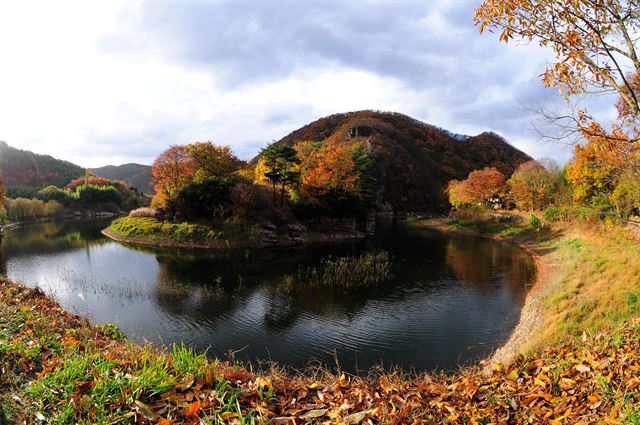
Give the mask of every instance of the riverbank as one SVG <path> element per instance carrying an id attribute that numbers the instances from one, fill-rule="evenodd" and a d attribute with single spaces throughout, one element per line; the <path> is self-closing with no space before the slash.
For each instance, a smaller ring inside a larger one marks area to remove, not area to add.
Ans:
<path id="1" fill-rule="evenodd" d="M 499 366 L 488 376 L 476 368 L 464 368 L 454 375 L 430 374 L 411 375 L 373 371 L 365 376 L 351 376 L 321 368 L 314 368 L 294 374 L 286 373 L 275 365 L 260 368 L 217 360 L 212 361 L 183 347 L 162 350 L 128 343 L 114 326 L 93 326 L 79 317 L 63 311 L 56 303 L 37 291 L 1 279 L 0 284 L 0 366 L 3 372 L 0 382 L 0 423 L 162 423 L 250 423 L 290 424 L 314 422 L 351 424 L 366 423 L 492 423 L 521 421 L 531 423 L 588 423 L 605 420 L 611 423 L 640 421 L 640 396 L 637 390 L 640 386 L 640 321 L 632 320 L 624 323 L 611 334 L 603 334 L 545 350 L 539 357 L 519 357 L 509 368 Z"/>
<path id="2" fill-rule="evenodd" d="M 524 304 L 521 309 L 519 319 L 508 340 L 489 358 L 485 362 L 485 370 L 490 372 L 499 364 L 510 364 L 522 352 L 532 351 L 534 347 L 529 346 L 531 339 L 541 328 L 544 322 L 543 300 L 545 296 L 545 288 L 550 278 L 549 270 L 552 262 L 548 255 L 548 247 L 539 235 L 515 237 L 499 234 L 505 229 L 501 227 L 494 227 L 493 232 L 480 229 L 476 226 L 457 222 L 451 223 L 441 219 L 431 219 L 418 222 L 420 226 L 426 226 L 442 232 L 460 234 L 470 236 L 488 238 L 507 242 L 516 245 L 530 254 L 535 264 L 536 270 L 535 279 L 528 292 Z"/>
<path id="3" fill-rule="evenodd" d="M 640 316 L 640 246 L 626 228 L 598 223 L 549 223 L 545 225 L 531 225 L 525 216 L 520 222 L 501 223 L 491 219 L 474 223 L 440 220 L 428 220 L 420 224 L 444 231 L 486 237 L 515 244 L 525 249 L 531 254 L 537 265 L 537 278 L 526 299 L 519 322 L 506 344 L 493 355 L 489 364 L 508 363 L 520 353 L 535 353 L 543 348 L 592 337 L 604 333 L 611 333 L 623 322 Z"/>

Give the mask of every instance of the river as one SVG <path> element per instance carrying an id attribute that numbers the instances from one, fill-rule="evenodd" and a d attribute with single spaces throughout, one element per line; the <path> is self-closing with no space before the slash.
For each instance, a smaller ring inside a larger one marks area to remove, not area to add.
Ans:
<path id="1" fill-rule="evenodd" d="M 297 369 L 317 361 L 350 372 L 365 371 L 374 366 L 418 371 L 440 369 L 451 370 L 485 357 L 504 342 L 517 322 L 529 285 L 533 282 L 535 271 L 533 260 L 525 251 L 504 242 L 451 234 L 394 223 L 381 224 L 375 237 L 348 243 L 230 251 L 209 251 L 137 248 L 114 242 L 101 235 L 100 230 L 110 223 L 104 219 L 77 219 L 28 226 L 10 231 L 0 243 L 0 273 L 31 287 L 38 287 L 58 301 L 66 309 L 97 323 L 116 323 L 127 336 L 137 341 L 149 340 L 164 345 L 180 343 L 222 358 L 232 357 L 245 361 L 271 360 Z M 385 283 L 361 289 L 309 288 L 290 291 L 283 283 L 301 267 L 316 267 L 323 259 L 359 255 L 365 251 L 382 249 L 390 253 L 393 277 Z"/>

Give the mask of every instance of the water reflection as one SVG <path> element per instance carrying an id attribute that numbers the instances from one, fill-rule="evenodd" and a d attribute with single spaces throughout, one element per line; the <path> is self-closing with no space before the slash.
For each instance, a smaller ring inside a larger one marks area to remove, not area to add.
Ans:
<path id="1" fill-rule="evenodd" d="M 65 308 L 82 314 L 97 322 L 116 322 L 129 335 L 137 339 L 149 339 L 163 343 L 181 342 L 218 356 L 243 348 L 239 355 L 245 359 L 270 358 L 295 367 L 301 367 L 312 358 L 331 363 L 334 349 L 346 370 L 366 369 L 377 363 L 422 369 L 449 368 L 487 354 L 504 340 L 516 322 L 529 283 L 533 276 L 533 264 L 527 253 L 506 244 L 482 239 L 442 234 L 428 230 L 415 230 L 391 224 L 381 227 L 376 237 L 356 243 L 217 252 L 139 248 L 117 244 L 101 236 L 99 231 L 109 223 L 105 220 L 87 220 L 44 224 L 17 230 L 8 234 L 0 247 L 0 268 L 13 278 L 41 288 L 58 299 Z M 375 249 L 386 249 L 393 257 L 394 281 L 371 288 L 351 290 L 316 288 L 284 289 L 299 265 L 314 266 L 323 258 L 352 255 Z"/>

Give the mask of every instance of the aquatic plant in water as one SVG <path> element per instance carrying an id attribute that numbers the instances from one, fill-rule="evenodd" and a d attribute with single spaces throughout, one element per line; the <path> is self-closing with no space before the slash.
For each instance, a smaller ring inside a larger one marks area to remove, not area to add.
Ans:
<path id="1" fill-rule="evenodd" d="M 358 256 L 336 257 L 323 258 L 317 267 L 299 266 L 295 282 L 298 286 L 309 287 L 327 287 L 354 288 L 380 284 L 392 278 L 391 254 L 384 250 L 363 253 Z"/>

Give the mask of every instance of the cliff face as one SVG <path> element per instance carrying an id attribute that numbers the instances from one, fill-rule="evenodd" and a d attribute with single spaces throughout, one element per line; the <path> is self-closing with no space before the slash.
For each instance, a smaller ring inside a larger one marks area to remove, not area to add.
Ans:
<path id="1" fill-rule="evenodd" d="M 331 115 L 313 122 L 291 133 L 278 142 L 293 145 L 302 141 L 320 141 L 324 140 L 347 144 L 365 141 L 375 164 L 375 172 L 379 184 L 377 206 L 378 210 L 399 212 L 416 211 L 442 211 L 448 209 L 448 202 L 444 190 L 449 180 L 466 178 L 470 171 L 487 167 L 496 167 L 507 176 L 511 175 L 518 165 L 531 159 L 528 155 L 512 146 L 504 139 L 495 133 L 487 132 L 471 137 L 456 134 L 397 113 L 364 111 Z"/>

